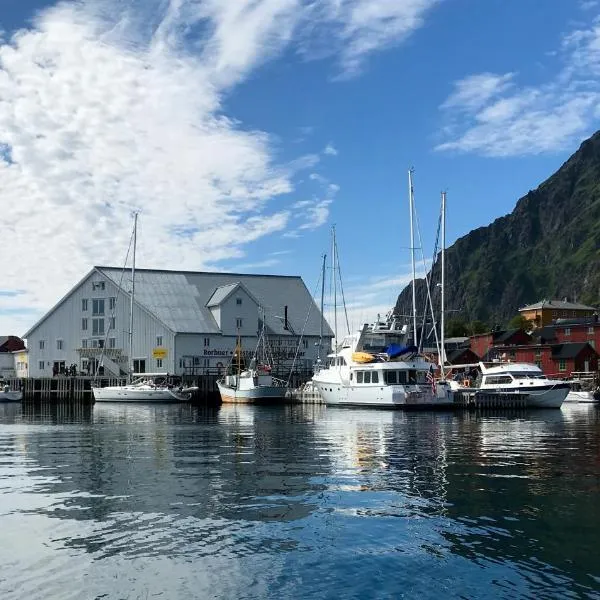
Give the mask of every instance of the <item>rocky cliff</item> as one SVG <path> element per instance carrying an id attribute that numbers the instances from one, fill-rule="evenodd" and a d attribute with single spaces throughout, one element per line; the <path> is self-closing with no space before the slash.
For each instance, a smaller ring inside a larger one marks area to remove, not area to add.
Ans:
<path id="1" fill-rule="evenodd" d="M 491 225 L 477 229 L 457 240 L 446 252 L 447 277 L 446 306 L 454 311 L 447 317 L 458 316 L 467 321 L 479 319 L 490 325 L 506 323 L 521 306 L 546 298 L 566 298 L 593 305 L 600 305 L 600 131 L 582 144 L 577 152 L 550 178 L 518 201 L 513 212 L 494 221 Z M 395 309 L 397 314 L 410 314 L 411 292 L 409 286 L 400 293 Z M 417 283 L 419 306 L 424 303 L 425 290 L 424 279 Z M 439 278 L 439 259 L 433 267 L 433 278 Z"/>

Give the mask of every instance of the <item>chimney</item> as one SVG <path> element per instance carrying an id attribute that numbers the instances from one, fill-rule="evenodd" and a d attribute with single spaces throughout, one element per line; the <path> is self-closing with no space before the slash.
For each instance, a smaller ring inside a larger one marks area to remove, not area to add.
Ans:
<path id="1" fill-rule="evenodd" d="M 284 310 L 284 329 L 287 330 L 289 329 L 288 322 L 288 307 L 289 306 L 285 305 Z"/>

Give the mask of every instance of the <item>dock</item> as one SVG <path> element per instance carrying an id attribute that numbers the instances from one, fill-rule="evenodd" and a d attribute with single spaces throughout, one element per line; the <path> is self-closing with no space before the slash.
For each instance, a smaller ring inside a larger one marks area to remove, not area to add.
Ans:
<path id="1" fill-rule="evenodd" d="M 467 391 L 454 392 L 454 403 L 457 408 L 470 409 L 524 409 L 529 408 L 527 400 L 529 394 L 521 393 L 500 393 L 484 392 L 476 390 L 471 390 Z"/>

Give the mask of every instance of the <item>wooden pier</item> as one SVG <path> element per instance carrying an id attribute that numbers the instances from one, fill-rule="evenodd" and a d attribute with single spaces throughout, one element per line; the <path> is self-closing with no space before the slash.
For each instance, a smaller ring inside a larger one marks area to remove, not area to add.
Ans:
<path id="1" fill-rule="evenodd" d="M 524 409 L 529 408 L 527 400 L 529 394 L 519 393 L 492 393 L 477 391 L 463 391 L 454 393 L 454 403 L 456 407 L 467 409 Z"/>

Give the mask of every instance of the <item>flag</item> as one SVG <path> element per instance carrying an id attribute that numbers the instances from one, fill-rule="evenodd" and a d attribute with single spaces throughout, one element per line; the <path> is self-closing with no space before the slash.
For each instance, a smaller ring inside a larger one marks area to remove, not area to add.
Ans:
<path id="1" fill-rule="evenodd" d="M 427 375 L 426 376 L 427 380 L 430 384 L 432 389 L 432 393 L 436 394 L 436 384 L 434 376 L 432 371 L 428 371 Z"/>

